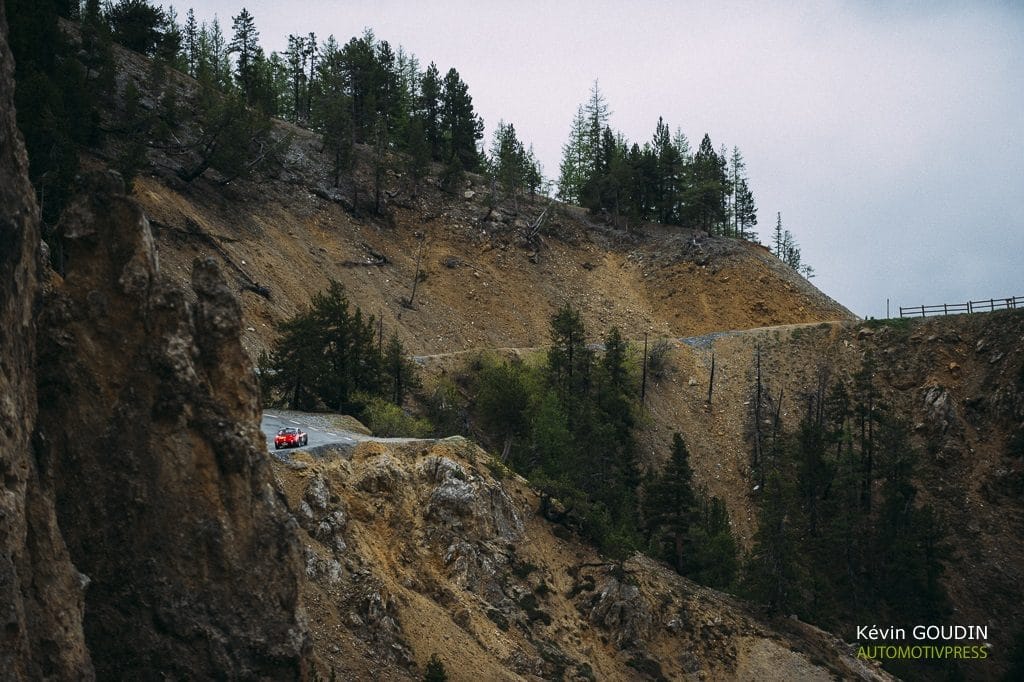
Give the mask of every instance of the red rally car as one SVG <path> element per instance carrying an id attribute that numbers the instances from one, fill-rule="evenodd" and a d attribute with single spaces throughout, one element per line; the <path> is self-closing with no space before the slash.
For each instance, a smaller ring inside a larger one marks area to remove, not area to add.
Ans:
<path id="1" fill-rule="evenodd" d="M 297 447 L 307 445 L 309 435 L 297 428 L 291 427 L 286 427 L 279 430 L 275 437 L 275 449 L 279 449 L 283 447 Z"/>

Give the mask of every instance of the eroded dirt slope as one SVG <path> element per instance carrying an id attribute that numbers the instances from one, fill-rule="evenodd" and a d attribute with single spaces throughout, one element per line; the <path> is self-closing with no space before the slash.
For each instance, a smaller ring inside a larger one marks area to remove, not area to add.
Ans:
<path id="1" fill-rule="evenodd" d="M 503 472 L 484 451 L 463 438 L 398 444 L 367 443 L 315 457 L 302 453 L 273 465 L 301 527 L 308 581 L 304 590 L 320 675 L 349 679 L 417 680 L 432 653 L 441 657 L 452 680 L 629 679 L 886 679 L 877 669 L 852 659 L 845 644 L 808 626 L 781 628 L 751 612 L 747 605 L 685 580 L 658 563 L 637 555 L 622 563 L 606 561 L 562 527 L 550 524 L 536 513 L 540 500 L 521 478 Z"/>
<path id="2" fill-rule="evenodd" d="M 334 189 L 317 135 L 279 122 L 278 134 L 293 134 L 292 150 L 280 176 L 220 186 L 205 177 L 187 185 L 167 173 L 139 177 L 134 192 L 152 220 L 167 273 L 184 280 L 193 257 L 212 254 L 223 262 L 242 296 L 247 330 L 243 344 L 254 355 L 273 341 L 273 324 L 289 316 L 332 278 L 344 283 L 354 304 L 383 319 L 387 333 L 396 330 L 411 353 L 426 354 L 477 348 L 542 345 L 547 342 L 550 317 L 566 301 L 580 309 L 595 340 L 614 324 L 635 340 L 646 332 L 658 336 L 686 336 L 724 329 L 853 318 L 851 313 L 755 244 L 708 236 L 692 230 L 648 225 L 629 231 L 613 228 L 575 207 L 553 203 L 535 237 L 531 228 L 550 202 L 542 197 L 521 201 L 518 214 L 504 196 L 491 209 L 490 189 L 479 176 L 467 175 L 464 191 L 443 192 L 433 177 L 413 196 L 408 180 L 395 170 L 386 175 L 385 207 L 375 216 L 372 205 L 351 211 L 351 182 Z M 364 198 L 370 185 L 368 159 L 362 159 L 356 174 Z M 413 307 L 402 305 L 410 298 L 418 258 L 421 272 Z M 270 299 L 251 291 L 263 286 Z"/>
<path id="3" fill-rule="evenodd" d="M 989 624 L 993 645 L 992 664 L 970 668 L 973 678 L 996 679 L 1007 662 L 1008 650 L 1024 619 L 1021 567 L 1024 563 L 1024 507 L 1021 503 L 1024 478 L 1021 445 L 1024 435 L 1024 311 L 873 324 L 853 323 L 813 324 L 699 337 L 674 342 L 668 376 L 654 383 L 646 404 L 653 418 L 643 435 L 644 458 L 656 464 L 667 459 L 673 430 L 682 431 L 689 445 L 697 481 L 727 502 L 736 536 L 749 549 L 756 529 L 756 483 L 751 474 L 752 443 L 751 436 L 757 348 L 761 348 L 764 391 L 783 396 L 781 415 L 785 430 L 794 430 L 823 372 L 831 379 L 848 382 L 870 356 L 876 365 L 873 380 L 881 402 L 890 406 L 912 426 L 912 441 L 919 452 L 918 503 L 933 505 L 949 534 L 946 544 L 950 552 L 942 579 L 952 600 L 956 623 Z M 711 405 L 707 404 L 712 353 L 715 359 L 715 380 Z"/>

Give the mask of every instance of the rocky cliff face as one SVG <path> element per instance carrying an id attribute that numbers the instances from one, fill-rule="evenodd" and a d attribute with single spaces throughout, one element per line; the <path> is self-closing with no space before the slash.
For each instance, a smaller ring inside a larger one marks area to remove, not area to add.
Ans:
<path id="1" fill-rule="evenodd" d="M 59 225 L 65 276 L 53 274 L 42 295 L 43 260 L 37 209 L 14 116 L 12 66 L 0 7 L 0 282 L 0 412 L 4 443 L 0 456 L 0 673 L 4 679 L 117 679 L 306 678 L 309 642 L 300 595 L 301 564 L 292 521 L 275 488 L 258 427 L 258 393 L 249 361 L 240 344 L 240 309 L 214 264 L 196 261 L 188 294 L 162 278 L 147 220 L 113 173 L 89 175 Z"/>
<path id="2" fill-rule="evenodd" d="M 620 563 L 602 558 L 561 526 L 554 526 L 536 513 L 540 501 L 522 478 L 509 474 L 486 453 L 463 438 L 403 443 L 364 443 L 352 449 L 323 450 L 315 456 L 300 452 L 274 466 L 300 526 L 307 578 L 303 588 L 308 606 L 317 668 L 323 678 L 418 680 L 430 655 L 438 654 L 452 680 L 834 679 L 889 679 L 882 671 L 855 660 L 838 640 L 794 621 L 769 622 L 738 601 L 696 585 L 640 554 Z"/>
<path id="3" fill-rule="evenodd" d="M 215 264 L 203 259 L 193 265 L 190 297 L 161 277 L 148 221 L 115 175 L 100 173 L 86 177 L 58 227 L 63 244 L 65 276 L 48 288 L 40 320 L 38 441 L 41 459 L 53 476 L 59 520 L 74 562 L 91 580 L 86 595 L 85 635 L 100 677 L 213 676 L 296 678 L 304 674 L 305 629 L 300 602 L 298 553 L 290 518 L 273 485 L 258 424 L 258 393 L 250 363 L 239 342 L 240 310 Z"/>
<path id="4" fill-rule="evenodd" d="M 39 301 L 41 264 L 38 208 L 27 175 L 27 158 L 15 123 L 13 65 L 6 41 L 7 29 L 4 8 L 0 6 L 0 215 L 0 419 L 0 557 L 0 671 L 17 679 L 73 679 L 91 677 L 92 667 L 82 634 L 83 580 L 70 561 L 54 513 L 51 475 L 38 467 L 31 438 L 36 412 L 35 355 L 35 312 Z"/>

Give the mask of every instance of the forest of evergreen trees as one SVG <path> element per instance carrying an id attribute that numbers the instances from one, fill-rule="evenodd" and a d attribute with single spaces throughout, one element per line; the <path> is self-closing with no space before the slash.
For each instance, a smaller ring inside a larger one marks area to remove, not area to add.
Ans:
<path id="1" fill-rule="evenodd" d="M 278 337 L 271 352 L 262 354 L 257 361 L 263 404 L 308 411 L 327 410 L 354 415 L 365 420 L 379 435 L 426 436 L 432 430 L 427 422 L 408 417 L 400 410 L 407 397 L 422 386 L 415 365 L 407 358 L 404 347 L 393 332 L 385 343 L 383 324 L 372 316 L 365 316 L 358 307 L 350 304 L 343 286 L 332 280 L 327 289 L 313 295 L 309 306 L 277 325 Z M 403 428 L 414 432 L 396 433 Z"/>
<path id="2" fill-rule="evenodd" d="M 510 122 L 499 121 L 488 149 L 483 145 L 484 123 L 474 108 L 469 89 L 454 67 L 443 73 L 433 62 L 424 68 L 416 56 L 367 31 L 343 44 L 333 36 L 289 35 L 283 53 L 264 51 L 255 17 L 244 7 L 224 27 L 218 18 L 200 22 L 192 8 L 184 16 L 144 0 L 5 0 L 18 67 L 18 109 L 31 160 L 31 172 L 48 224 L 55 223 L 76 171 L 79 148 L 97 145 L 104 136 L 119 139 L 121 151 L 115 164 L 128 180 L 147 165 L 151 148 L 180 160 L 179 176 L 189 183 L 212 169 L 224 183 L 279 165 L 289 141 L 272 139 L 270 117 L 279 117 L 321 133 L 337 187 L 358 163 L 357 144 L 370 148 L 373 185 L 361 198 L 359 183 L 352 181 L 352 209 L 359 213 L 362 198 L 380 213 L 382 185 L 389 158 L 396 153 L 416 192 L 432 163 L 440 164 L 442 185 L 454 189 L 464 172 L 486 172 L 497 195 L 511 199 L 517 211 L 520 197 L 547 189 L 541 164 Z M 706 133 L 694 152 L 684 133 L 659 119 L 650 142 L 631 143 L 611 128 L 609 107 L 595 82 L 588 101 L 576 111 L 559 169 L 557 195 L 625 226 L 645 220 L 701 229 L 709 233 L 756 240 L 757 210 L 740 149 L 715 148 Z M 165 93 L 155 111 L 141 105 L 142 92 L 132 84 L 117 99 L 111 45 L 115 42 L 153 59 L 148 91 Z M 199 83 L 199 106 L 193 111 L 182 107 L 166 84 L 167 69 L 190 75 Z M 775 235 L 774 254 L 809 278 L 814 271 L 800 262 L 800 248 L 788 230 Z M 58 17 L 78 23 L 82 35 L 79 47 L 58 26 Z M 100 108 L 117 111 L 113 125 L 101 123 Z"/>
<path id="3" fill-rule="evenodd" d="M 668 466 L 660 473 L 641 474 L 635 433 L 644 417 L 639 400 L 643 359 L 614 326 L 603 335 L 600 353 L 591 347 L 579 312 L 566 304 L 551 318 L 551 345 L 538 365 L 520 361 L 477 360 L 465 371 L 469 378 L 467 412 L 475 434 L 493 449 L 504 463 L 530 480 L 542 495 L 542 512 L 549 520 L 576 529 L 610 556 L 622 559 L 639 549 L 666 561 L 681 573 L 721 589 L 732 586 L 738 574 L 738 555 L 723 502 L 695 488 L 683 436 L 676 434 Z"/>
<path id="4" fill-rule="evenodd" d="M 561 198 L 597 211 L 607 212 L 617 219 L 652 221 L 701 229 L 707 232 L 754 240 L 757 214 L 754 198 L 748 184 L 744 159 L 737 146 L 730 153 L 723 146 L 717 153 L 707 133 L 693 152 L 686 136 L 679 128 L 674 133 L 660 117 L 650 143 L 631 143 L 610 127 L 609 106 L 595 81 L 588 101 L 579 107 L 573 120 L 568 142 L 564 146 L 557 191 Z"/>
<path id="5" fill-rule="evenodd" d="M 874 383 L 875 362 L 870 353 L 853 375 L 836 374 L 830 366 L 819 367 L 816 388 L 797 397 L 774 395 L 767 385 L 758 350 L 750 410 L 751 470 L 758 497 L 759 523 L 753 547 L 745 566 L 740 592 L 783 613 L 795 613 L 803 619 L 839 632 L 866 620 L 893 622 L 944 622 L 951 614 L 947 596 L 939 580 L 947 554 L 946 531 L 932 507 L 918 501 L 916 484 L 921 456 L 911 442 L 906 421 L 882 398 Z M 892 661 L 890 667 L 909 679 L 933 679 L 953 673 L 956 664 L 918 664 L 908 667 Z M 795 430 L 781 423 L 782 402 L 797 403 L 787 410 L 801 416 Z"/>

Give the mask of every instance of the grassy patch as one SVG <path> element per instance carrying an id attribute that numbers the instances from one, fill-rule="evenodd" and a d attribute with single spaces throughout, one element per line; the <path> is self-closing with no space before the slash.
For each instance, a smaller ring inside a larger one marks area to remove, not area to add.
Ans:
<path id="1" fill-rule="evenodd" d="M 863 322 L 863 326 L 872 329 L 890 328 L 897 331 L 908 332 L 915 321 L 910 318 L 898 318 L 878 319 L 870 318 Z"/>
<path id="2" fill-rule="evenodd" d="M 495 455 L 488 453 L 488 457 L 483 461 L 493 477 L 497 480 L 505 480 L 512 476 L 514 472 Z"/>

